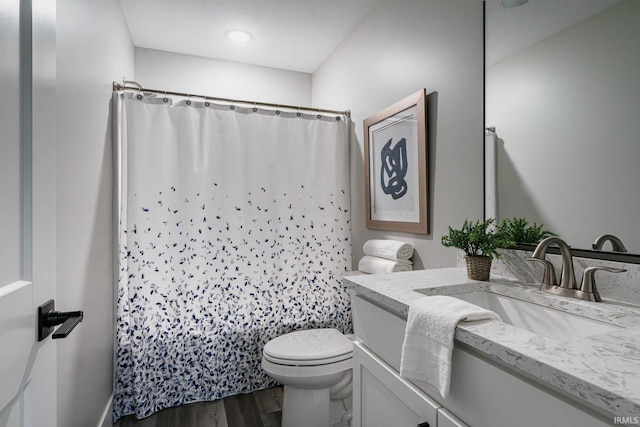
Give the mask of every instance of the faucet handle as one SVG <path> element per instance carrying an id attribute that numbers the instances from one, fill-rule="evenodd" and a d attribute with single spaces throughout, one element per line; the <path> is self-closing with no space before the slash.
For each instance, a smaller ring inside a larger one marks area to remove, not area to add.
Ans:
<path id="1" fill-rule="evenodd" d="M 544 270 L 543 277 L 541 283 L 544 285 L 550 285 L 557 286 L 557 279 L 555 271 L 553 264 L 549 261 L 545 259 L 530 257 L 525 260 L 530 261 L 542 263 L 544 266 Z"/>
<path id="2" fill-rule="evenodd" d="M 594 301 L 600 302 L 601 298 L 598 292 L 596 287 L 595 276 L 595 271 L 603 270 L 608 272 L 617 273 L 626 272 L 626 269 L 622 269 L 600 266 L 593 267 L 589 267 L 584 270 L 582 282 L 581 286 L 580 291 L 586 294 L 590 294 L 592 296 L 591 300 Z"/>

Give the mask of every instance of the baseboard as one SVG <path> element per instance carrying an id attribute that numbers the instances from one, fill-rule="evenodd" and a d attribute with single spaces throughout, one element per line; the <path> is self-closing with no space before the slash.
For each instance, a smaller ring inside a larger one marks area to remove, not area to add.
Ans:
<path id="1" fill-rule="evenodd" d="M 112 416 L 113 410 L 112 406 L 113 404 L 113 394 L 109 399 L 109 400 L 105 409 L 100 419 L 100 422 L 97 427 L 113 427 L 113 414 Z"/>

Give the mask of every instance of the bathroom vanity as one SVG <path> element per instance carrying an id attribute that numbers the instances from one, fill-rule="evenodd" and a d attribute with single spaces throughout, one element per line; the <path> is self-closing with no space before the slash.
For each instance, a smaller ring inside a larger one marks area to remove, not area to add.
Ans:
<path id="1" fill-rule="evenodd" d="M 636 425 L 640 416 L 640 309 L 613 302 L 598 303 L 574 300 L 540 292 L 537 285 L 496 278 L 483 282 L 468 280 L 464 269 L 449 268 L 378 275 L 349 276 L 343 280 L 352 290 L 354 329 L 357 340 L 354 346 L 354 385 L 353 396 L 354 426 L 419 426 L 442 427 L 461 426 L 484 427 L 509 426 L 587 426 Z M 426 295 L 457 295 L 473 303 L 486 304 L 500 314 L 505 322 L 495 321 L 461 322 L 456 329 L 450 393 L 446 400 L 425 384 L 416 384 L 399 376 L 401 352 L 408 309 L 411 302 Z"/>

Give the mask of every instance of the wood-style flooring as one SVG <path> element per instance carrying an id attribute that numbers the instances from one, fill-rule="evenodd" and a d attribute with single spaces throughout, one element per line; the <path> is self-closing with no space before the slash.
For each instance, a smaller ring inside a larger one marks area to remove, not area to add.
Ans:
<path id="1" fill-rule="evenodd" d="M 142 420 L 137 420 L 134 415 L 123 417 L 113 427 L 281 427 L 282 399 L 282 387 L 275 387 L 246 394 L 237 395 L 211 402 L 199 402 L 166 409 L 156 413 Z"/>

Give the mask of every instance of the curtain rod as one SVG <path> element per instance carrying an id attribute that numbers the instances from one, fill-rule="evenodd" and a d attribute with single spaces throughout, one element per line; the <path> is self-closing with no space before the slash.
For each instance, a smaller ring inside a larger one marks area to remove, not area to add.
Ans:
<path id="1" fill-rule="evenodd" d="M 293 110 L 335 114 L 343 115 L 348 118 L 351 118 L 351 113 L 349 109 L 344 111 L 296 106 L 291 105 L 241 100 L 193 94 L 171 91 L 144 88 L 136 82 L 123 80 L 123 84 L 113 81 L 113 91 L 135 91 L 178 96 L 202 98 L 206 100 L 215 101 L 219 101 L 231 103 L 238 103 L 250 105 L 291 109 Z"/>

